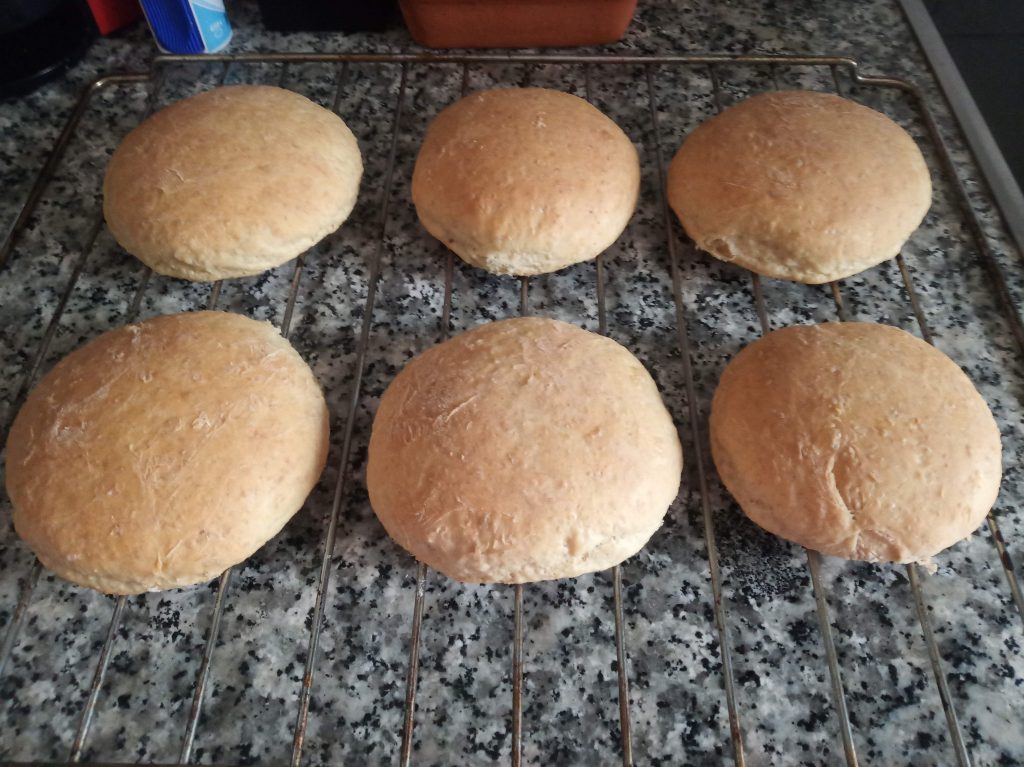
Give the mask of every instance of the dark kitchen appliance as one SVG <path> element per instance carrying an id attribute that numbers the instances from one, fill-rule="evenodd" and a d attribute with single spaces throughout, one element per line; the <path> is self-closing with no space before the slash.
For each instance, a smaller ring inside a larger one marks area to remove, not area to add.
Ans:
<path id="1" fill-rule="evenodd" d="M 0 0 L 0 99 L 24 94 L 62 73 L 79 60 L 95 37 L 96 27 L 87 5 L 79 0 Z"/>
<path id="2" fill-rule="evenodd" d="M 340 31 L 348 33 L 360 31 L 380 31 L 396 24 L 399 18 L 397 0 L 373 0 L 369 2 L 362 0 L 355 2 L 351 0 L 259 0 L 263 23 L 267 29 L 285 32 L 314 31 Z"/>

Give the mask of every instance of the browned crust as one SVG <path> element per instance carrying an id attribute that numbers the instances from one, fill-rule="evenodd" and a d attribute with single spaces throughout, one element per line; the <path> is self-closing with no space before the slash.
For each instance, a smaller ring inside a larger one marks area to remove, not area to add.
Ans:
<path id="1" fill-rule="evenodd" d="M 921 151 L 907 132 L 883 114 L 835 95 L 806 91 L 765 93 L 745 100 L 700 125 L 685 141 L 670 165 L 668 199 L 687 233 L 702 250 L 763 275 L 815 284 L 847 277 L 895 256 L 922 220 L 931 204 L 931 181 Z"/>
<path id="2" fill-rule="evenodd" d="M 356 138 L 338 116 L 293 91 L 267 86 L 227 86 L 179 101 L 152 116 L 122 140 L 110 161 L 104 183 L 104 213 L 111 232 L 122 247 L 161 274 L 201 281 L 258 274 L 297 256 L 343 224 L 355 204 L 363 168 Z"/>
<path id="3" fill-rule="evenodd" d="M 850 559 L 903 562 L 923 561 L 972 533 L 995 502 L 1001 479 L 1001 434 L 985 402 L 961 369 L 942 353 L 908 333 L 889 326 L 861 323 L 830 323 L 777 330 L 745 348 L 726 368 L 714 397 L 710 424 L 713 458 L 723 482 L 752 521 L 779 536 L 825 553 Z"/>
<path id="4" fill-rule="evenodd" d="M 573 576 L 611 567 L 637 552 L 655 532 L 678 491 L 683 457 L 677 431 L 650 375 L 633 355 L 614 341 L 554 320 L 524 317 L 480 326 L 424 353 L 408 364 L 385 391 L 372 429 L 367 476 L 371 504 L 389 534 L 422 562 L 462 581 L 516 583 Z"/>
<path id="5" fill-rule="evenodd" d="M 36 387 L 17 416 L 7 442 L 7 490 L 14 505 L 14 527 L 46 566 L 68 580 L 109 593 L 139 593 L 206 581 L 252 554 L 278 531 L 300 507 L 320 475 L 327 453 L 328 415 L 323 396 L 308 366 L 271 325 L 228 313 L 200 312 L 162 317 L 106 333 L 62 359 Z"/>
<path id="6" fill-rule="evenodd" d="M 584 100 L 563 92 L 538 88 L 508 88 L 476 92 L 442 111 L 430 125 L 416 162 L 411 193 L 420 219 L 425 228 L 467 262 L 498 274 L 531 275 L 555 271 L 571 264 L 595 258 L 620 236 L 637 205 L 640 175 L 638 155 L 627 135 L 610 119 Z"/>

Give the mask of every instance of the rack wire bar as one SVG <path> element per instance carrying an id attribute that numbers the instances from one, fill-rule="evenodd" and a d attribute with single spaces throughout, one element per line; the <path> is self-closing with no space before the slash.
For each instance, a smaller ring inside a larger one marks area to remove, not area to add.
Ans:
<path id="1" fill-rule="evenodd" d="M 820 572 L 821 562 L 821 555 L 816 551 L 804 547 L 816 608 L 819 630 L 825 650 L 827 665 L 829 669 L 833 703 L 836 713 L 845 757 L 848 765 L 854 767 L 859 764 L 853 739 L 843 681 L 831 627 L 831 621 L 825 591 Z M 750 272 L 755 305 L 760 321 L 762 336 L 771 331 L 760 278 L 756 273 Z M 839 289 L 832 283 L 837 295 Z"/>
<path id="2" fill-rule="evenodd" d="M 826 659 L 830 674 L 832 697 L 836 711 L 845 758 L 849 766 L 854 767 L 859 764 L 854 743 L 843 681 L 834 640 L 831 629 L 830 617 L 826 594 L 820 573 L 821 563 L 821 553 L 804 547 L 810 573 L 818 622 L 826 654 Z"/>
<path id="3" fill-rule="evenodd" d="M 971 767 L 970 757 L 965 744 L 944 671 L 941 655 L 935 639 L 918 573 L 918 565 L 912 563 L 905 566 L 911 586 L 916 610 L 928 650 L 937 686 L 951 739 L 951 743 L 957 758 L 957 762 L 960 767 Z"/>
<path id="4" fill-rule="evenodd" d="M 949 689 L 940 651 L 936 642 L 916 564 L 911 563 L 905 566 L 910 584 L 916 611 L 928 651 L 933 673 L 954 751 L 960 767 L 969 767 L 970 760 Z M 907 295 L 924 340 L 930 344 L 935 342 L 920 305 L 909 270 L 901 253 L 895 258 Z M 1016 580 L 1008 555 L 1003 558 L 1004 549 L 999 553 L 1019 612 L 1021 608 L 1019 589 L 1015 590 Z M 837 308 L 842 319 L 842 306 L 841 293 L 836 290 Z M 987 516 L 991 528 L 998 529 L 990 512 Z"/>
<path id="5" fill-rule="evenodd" d="M 194 688 L 193 696 L 178 759 L 180 764 L 187 764 L 191 758 L 212 662 L 213 652 L 216 646 L 226 602 L 226 597 L 234 567 L 229 567 L 221 575 L 218 581 L 211 622 Z M 296 258 L 280 329 L 283 337 L 289 340 L 291 333 L 291 323 L 305 261 L 305 253 Z M 338 112 L 347 64 L 341 64 L 339 70 L 335 92 L 332 102 L 332 111 Z M 223 280 L 215 281 L 208 303 L 208 309 L 215 310 Z M 286 61 L 278 79 L 278 87 L 284 87 L 288 79 L 289 65 Z M 224 83 L 229 72 L 226 65 L 219 82 Z"/>
<path id="6" fill-rule="evenodd" d="M 833 704 L 836 712 L 845 757 L 849 767 L 856 767 L 859 763 L 854 744 L 843 682 L 833 635 L 831 628 L 831 621 L 824 586 L 821 579 L 821 556 L 819 552 L 804 547 L 816 608 L 816 614 L 830 675 Z M 767 315 L 767 308 L 763 293 L 760 276 L 750 271 L 752 289 L 757 313 L 760 321 L 762 336 L 771 331 Z M 834 295 L 841 296 L 837 284 L 831 283 Z"/>
<path id="7" fill-rule="evenodd" d="M 512 767 L 521 767 L 522 759 L 522 696 L 523 674 L 523 640 L 524 636 L 523 615 L 523 584 L 515 584 L 513 589 L 514 607 L 514 632 L 512 682 L 513 690 L 511 733 L 511 761 Z"/>
<path id="8" fill-rule="evenodd" d="M 855 767 L 859 764 L 853 739 L 843 681 L 831 628 L 830 616 L 824 587 L 821 581 L 820 568 L 821 559 L 819 553 L 803 547 L 806 556 L 815 602 L 820 635 L 825 649 L 831 684 L 831 690 L 846 762 L 851 767 Z M 771 332 L 760 274 L 747 270 L 750 276 L 755 308 L 763 336 Z M 717 113 L 721 113 L 724 107 L 722 99 L 720 81 L 714 64 L 709 64 L 708 68 Z M 774 87 L 778 90 L 777 76 L 774 66 L 771 73 Z"/>
<path id="9" fill-rule="evenodd" d="M 0 272 L 5 267 L 21 234 L 26 228 L 48 184 L 62 159 L 79 123 L 90 105 L 94 94 L 114 84 L 121 83 L 147 82 L 150 78 L 149 73 L 129 73 L 104 76 L 92 81 L 78 100 L 54 146 L 41 169 L 36 176 L 25 203 L 0 248 Z"/>
<path id="10" fill-rule="evenodd" d="M 381 198 L 379 233 L 371 263 L 356 358 L 353 385 L 343 435 L 343 440 L 329 524 L 325 536 L 317 590 L 312 617 L 309 643 L 295 727 L 291 760 L 292 767 L 299 767 L 308 720 L 320 633 L 323 627 L 324 608 L 330 579 L 339 515 L 351 473 L 349 462 L 354 431 L 355 416 L 361 397 L 363 377 L 375 302 L 385 243 L 398 142 L 408 80 L 408 64 L 402 63 L 400 71 L 399 88 L 391 128 L 391 137 Z"/>
<path id="11" fill-rule="evenodd" d="M 419 561 L 417 568 L 412 628 L 410 640 L 410 651 L 403 725 L 399 762 L 402 767 L 410 765 L 413 742 L 415 703 L 417 688 L 424 600 L 427 566 Z"/>
<path id="12" fill-rule="evenodd" d="M 136 321 L 141 311 L 141 305 L 147 288 L 153 274 L 152 270 L 149 266 L 145 266 L 131 303 L 125 317 L 126 323 L 130 324 Z"/>
<path id="13" fill-rule="evenodd" d="M 290 284 L 289 292 L 284 311 L 281 324 L 281 332 L 283 337 L 290 338 L 291 330 L 291 324 L 297 299 L 298 290 L 300 286 L 305 264 L 305 254 L 301 254 L 296 259 Z"/>
<path id="14" fill-rule="evenodd" d="M 957 762 L 962 767 L 969 767 L 970 759 L 950 693 L 940 651 L 936 642 L 928 613 L 928 608 L 918 574 L 918 565 L 911 563 L 906 566 L 916 610 L 928 651 L 936 684 L 940 697 Z M 933 337 L 920 306 L 915 288 L 908 268 L 901 253 L 896 259 L 906 292 L 924 340 L 933 345 Z M 1019 589 L 1009 556 L 1003 547 L 999 554 L 1019 614 L 1023 615 Z M 990 528 L 999 533 L 991 510 L 987 516 Z"/>
<path id="15" fill-rule="evenodd" d="M 406 693 L 402 742 L 399 763 L 404 767 L 410 764 L 419 661 L 425 584 L 428 568 L 420 562 L 417 571 Z M 628 682 L 624 641 L 620 567 L 612 569 L 616 628 L 615 632 L 620 703 L 620 725 L 622 733 L 623 764 L 627 767 L 633 765 L 628 702 Z M 522 584 L 517 584 L 514 588 L 513 695 L 511 760 L 514 765 L 521 764 L 522 720 Z M 446 259 L 444 301 L 441 322 L 441 342 L 448 340 L 452 296 L 453 252 L 445 247 Z M 605 284 L 603 258 L 600 254 L 596 259 L 596 275 L 599 333 L 607 335 Z M 527 316 L 529 312 L 528 289 L 528 278 L 522 277 L 520 281 L 520 316 Z M 461 96 L 468 95 L 469 75 L 468 65 L 463 63 Z M 585 74 L 587 100 L 591 100 L 591 72 L 587 65 Z M 524 75 L 528 81 L 531 73 L 527 71 Z"/>
<path id="16" fill-rule="evenodd" d="M 803 547 L 805 553 L 812 586 L 820 635 L 824 646 L 830 677 L 832 697 L 846 761 L 850 767 L 856 767 L 859 763 L 854 743 L 843 681 L 831 626 L 831 620 L 824 585 L 821 578 L 821 556 L 819 552 Z M 762 336 L 768 334 L 771 330 L 759 274 L 750 271 L 752 289 L 756 308 L 760 321 Z M 838 288 L 833 281 L 834 295 L 840 295 Z"/>
<path id="17" fill-rule="evenodd" d="M 927 607 L 915 564 L 907 564 L 906 568 L 910 582 L 916 610 L 928 651 L 951 739 L 959 764 L 966 767 L 970 762 L 956 713 L 952 701 L 938 646 L 927 613 Z M 933 343 L 931 334 L 923 318 L 903 257 L 900 253 L 896 259 L 923 335 L 927 343 Z M 815 574 L 820 570 L 820 554 L 806 549 L 814 580 L 815 599 L 818 604 L 819 617 L 828 613 L 819 576 Z M 836 683 L 840 685 L 837 691 L 841 696 L 842 691 L 837 659 L 834 646 L 830 635 L 826 641 L 826 649 L 830 670 L 835 669 L 833 680 L 834 692 Z M 849 321 L 842 299 L 841 293 L 835 283 L 831 283 L 834 297 L 841 321 Z M 845 698 L 837 696 L 837 708 L 842 707 L 843 734 L 845 747 L 849 730 L 849 722 L 846 713 Z"/>
<path id="18" fill-rule="evenodd" d="M 830 288 L 840 321 L 846 322 L 850 320 L 850 315 L 843 298 L 837 282 L 834 281 L 829 283 Z"/>
<path id="19" fill-rule="evenodd" d="M 658 117 L 657 99 L 653 78 L 653 63 L 644 66 L 655 158 L 658 171 L 660 202 L 668 250 L 675 308 L 677 335 L 688 405 L 688 411 L 701 500 L 712 590 L 715 624 L 718 635 L 724 685 L 734 760 L 737 767 L 746 767 L 742 728 L 736 700 L 735 685 L 726 607 L 723 600 L 720 564 L 712 510 L 710 504 L 704 454 L 686 318 L 683 309 L 681 275 L 672 223 L 665 192 L 665 169 Z"/>
<path id="20" fill-rule="evenodd" d="M 606 303 L 605 286 L 605 275 L 603 254 L 599 254 L 595 260 L 597 293 L 598 332 L 602 335 L 607 335 Z"/>
<path id="21" fill-rule="evenodd" d="M 1016 574 L 1015 567 L 1011 559 L 1002 533 L 995 518 L 994 513 L 990 511 L 986 518 L 987 524 L 1009 585 L 1012 597 L 1022 621 L 1024 621 L 1024 597 Z"/>
<path id="22" fill-rule="evenodd" d="M 962 767 L 969 767 L 970 759 L 963 738 L 957 715 L 953 706 L 941 657 L 927 613 L 927 605 L 917 573 L 917 565 L 912 563 L 905 567 L 910 582 L 915 608 L 928 651 L 934 677 L 950 735 L 952 745 L 957 756 L 958 764 Z M 896 259 L 912 304 L 917 307 L 916 295 L 908 271 L 900 253 Z M 845 322 L 850 320 L 844 306 L 841 293 L 836 283 L 832 283 L 832 290 L 840 320 Z M 932 344 L 931 334 L 923 320 L 923 314 L 915 310 L 925 340 Z"/>
<path id="23" fill-rule="evenodd" d="M 298 52 L 268 52 L 264 53 L 218 54 L 161 54 L 154 57 L 154 66 L 203 62 L 222 61 L 244 64 L 261 64 L 290 62 L 295 64 L 342 62 L 369 64 L 403 64 L 428 66 L 438 64 L 568 64 L 606 66 L 682 65 L 687 66 L 734 63 L 748 65 L 826 66 L 835 65 L 857 69 L 859 63 L 852 57 L 829 55 L 749 54 L 693 54 L 671 55 L 623 54 L 453 53 L 408 53 L 350 52 L 328 53 Z M 880 78 L 869 76 L 871 80 L 880 80 L 890 86 L 914 88 L 910 83 L 894 78 Z"/>
<path id="24" fill-rule="evenodd" d="M 422 626 L 426 580 L 429 568 L 420 561 L 417 565 L 416 585 L 410 643 L 402 735 L 399 759 L 400 767 L 409 767 L 411 760 L 415 719 L 415 702 L 417 690 Z M 440 328 L 440 339 L 442 343 L 449 338 L 451 329 L 450 324 L 454 274 L 454 254 L 449 248 L 444 247 L 445 256 L 444 289 Z M 461 96 L 465 96 L 469 89 L 469 64 L 463 64 L 461 75 Z"/>
<path id="25" fill-rule="evenodd" d="M 615 639 L 618 685 L 620 726 L 623 767 L 632 767 L 633 763 L 631 723 L 629 700 L 629 688 L 627 668 L 627 657 L 625 645 L 625 625 L 623 608 L 621 566 L 617 565 L 612 568 L 613 594 L 613 604 L 615 623 Z"/>
<path id="26" fill-rule="evenodd" d="M 103 681 L 109 661 L 113 643 L 120 625 L 127 598 L 123 595 L 117 597 L 110 621 L 106 638 L 99 657 L 90 687 L 88 697 L 77 728 L 69 758 L 70 763 L 80 761 L 85 742 L 89 732 Z"/>
<path id="27" fill-rule="evenodd" d="M 522 759 L 522 703 L 524 630 L 523 615 L 523 584 L 518 583 L 513 586 L 513 614 L 512 684 L 511 747 L 511 767 L 521 767 Z M 529 277 L 523 275 L 520 279 L 520 317 L 529 316 Z"/>
<path id="28" fill-rule="evenodd" d="M 761 328 L 763 334 L 770 332 L 770 326 L 765 303 L 760 275 L 751 272 L 752 291 L 755 299 L 755 306 Z"/>
<path id="29" fill-rule="evenodd" d="M 633 767 L 632 745 L 632 732 L 629 699 L 629 687 L 622 592 L 621 565 L 615 565 L 612 569 L 613 603 L 619 707 L 620 735 L 623 767 Z M 604 268 L 603 252 L 595 258 L 595 270 L 598 331 L 600 335 L 607 335 L 606 296 L 606 284 Z M 589 64 L 584 66 L 585 95 L 588 101 L 593 103 L 592 86 L 592 68 Z"/>
<path id="30" fill-rule="evenodd" d="M 2 678 L 6 670 L 6 666 L 10 658 L 32 597 L 42 571 L 42 564 L 38 559 L 34 559 L 33 564 L 26 578 L 16 605 L 5 633 L 3 643 L 0 647 L 0 678 Z"/>
<path id="31" fill-rule="evenodd" d="M 211 665 L 213 653 L 216 643 L 224 610 L 225 600 L 233 568 L 229 568 L 219 577 L 211 622 L 195 686 L 178 760 L 179 764 L 186 764 L 190 762 Z"/>
<path id="32" fill-rule="evenodd" d="M 909 272 L 902 253 L 896 255 L 896 262 L 904 283 L 912 310 L 923 338 L 928 343 L 934 345 L 933 337 L 930 329 L 927 323 Z"/>
<path id="33" fill-rule="evenodd" d="M 222 288 L 223 280 L 216 280 L 211 286 L 211 288 L 206 308 L 211 311 L 216 309 Z"/>

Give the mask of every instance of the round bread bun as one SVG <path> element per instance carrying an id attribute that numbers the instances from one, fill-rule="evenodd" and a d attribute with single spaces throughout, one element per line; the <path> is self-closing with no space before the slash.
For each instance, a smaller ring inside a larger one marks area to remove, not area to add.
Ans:
<path id="1" fill-rule="evenodd" d="M 42 379 L 17 415 L 7 442 L 7 490 L 14 505 L 13 525 L 44 565 L 69 581 L 108 593 L 133 594 L 205 582 L 251 555 L 282 528 L 303 503 L 321 473 L 327 455 L 328 415 L 323 395 L 307 364 L 271 325 L 228 313 L 200 312 L 161 317 L 107 332 L 64 358 Z"/>
<path id="2" fill-rule="evenodd" d="M 986 403 L 960 368 L 940 351 L 900 329 L 868 323 L 833 323 L 790 327 L 770 333 L 742 350 L 725 370 L 713 400 L 710 428 L 712 455 L 722 480 L 749 518 L 772 533 L 823 553 L 848 559 L 896 562 L 922 562 L 974 532 L 996 500 L 1001 480 L 1001 435 Z"/>
<path id="3" fill-rule="evenodd" d="M 178 102 L 153 115 L 125 137 L 110 159 L 104 183 L 104 212 L 109 229 L 119 244 L 160 274 L 202 282 L 258 274 L 298 256 L 342 224 L 354 207 L 363 168 L 356 138 L 338 116 L 297 93 L 277 87 L 244 85 L 217 88 Z"/>
<path id="4" fill-rule="evenodd" d="M 686 139 L 670 166 L 667 198 L 686 231 L 698 247 L 725 261 L 734 262 L 761 275 L 815 284 L 851 276 L 895 256 L 929 210 L 932 184 L 921 151 L 906 131 L 879 112 L 834 95 L 809 91 L 767 93 L 749 98 L 702 124 Z"/>
<path id="5" fill-rule="evenodd" d="M 552 319 L 518 318 L 483 325 L 422 353 L 404 368 L 385 391 L 374 422 L 369 449 L 367 480 L 371 505 L 391 537 L 425 564 L 460 581 L 518 583 L 570 577 L 614 566 L 639 551 L 658 528 L 680 485 L 682 453 L 677 431 L 652 378 L 632 354 L 612 340 Z"/>
<path id="6" fill-rule="evenodd" d="M 583 99 L 563 92 L 538 88 L 507 88 L 476 92 L 442 111 L 431 123 L 416 162 L 412 184 L 413 201 L 423 227 L 468 263 L 498 274 L 533 275 L 550 272 L 596 257 L 618 239 L 636 208 L 640 176 L 638 155 L 631 141 L 613 121 Z"/>

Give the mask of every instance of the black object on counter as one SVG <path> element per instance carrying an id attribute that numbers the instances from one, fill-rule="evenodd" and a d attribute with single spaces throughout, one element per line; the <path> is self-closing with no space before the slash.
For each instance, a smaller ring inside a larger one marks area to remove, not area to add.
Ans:
<path id="1" fill-rule="evenodd" d="M 61 74 L 80 59 L 96 36 L 96 27 L 86 4 L 78 0 L 0 0 L 0 99 L 23 95 Z"/>
<path id="2" fill-rule="evenodd" d="M 288 32 L 307 31 L 341 31 L 345 32 L 380 31 L 398 23 L 399 19 L 397 0 L 259 0 L 264 25 L 268 30 Z"/>

